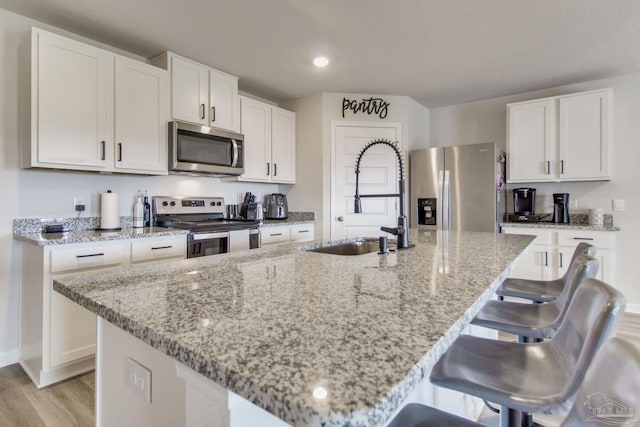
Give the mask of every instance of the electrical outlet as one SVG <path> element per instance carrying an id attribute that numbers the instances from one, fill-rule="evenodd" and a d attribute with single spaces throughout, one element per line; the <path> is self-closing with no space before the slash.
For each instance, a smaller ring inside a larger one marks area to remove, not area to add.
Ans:
<path id="1" fill-rule="evenodd" d="M 127 387 L 137 395 L 144 399 L 149 405 L 151 402 L 151 380 L 152 374 L 150 370 L 131 358 L 128 357 L 126 367 L 126 379 Z"/>
<path id="2" fill-rule="evenodd" d="M 578 208 L 578 201 L 575 199 L 571 199 L 569 202 L 569 208 L 574 210 Z"/>
<path id="3" fill-rule="evenodd" d="M 82 212 L 85 211 L 86 207 L 86 205 L 83 197 L 74 197 L 74 211 L 78 212 Z"/>
<path id="4" fill-rule="evenodd" d="M 614 199 L 613 202 L 613 211 L 624 211 L 625 209 L 625 200 L 623 199 Z"/>

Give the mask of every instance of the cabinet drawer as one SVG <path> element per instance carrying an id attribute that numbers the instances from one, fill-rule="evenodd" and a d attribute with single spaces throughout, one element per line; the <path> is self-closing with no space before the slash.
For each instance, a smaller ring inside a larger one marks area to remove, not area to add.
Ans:
<path id="1" fill-rule="evenodd" d="M 531 243 L 537 245 L 554 245 L 553 238 L 555 236 L 555 232 L 550 230 L 539 229 L 531 228 L 509 227 L 503 227 L 502 232 L 506 234 L 512 234 L 533 235 L 537 238 Z"/>
<path id="2" fill-rule="evenodd" d="M 305 241 L 314 240 L 314 226 L 313 222 L 308 224 L 297 224 L 291 226 L 291 241 Z"/>
<path id="3" fill-rule="evenodd" d="M 570 246 L 575 247 L 581 242 L 586 242 L 596 246 L 596 248 L 615 248 L 615 234 L 610 232 L 605 232 L 582 230 L 569 231 L 567 230 L 558 230 L 558 246 Z"/>
<path id="4" fill-rule="evenodd" d="M 284 226 L 280 227 L 267 227 L 261 230 L 261 242 L 262 246 L 271 244 L 284 243 L 288 243 L 290 240 L 290 226 Z"/>
<path id="5" fill-rule="evenodd" d="M 154 239 L 137 241 L 131 243 L 131 259 L 132 263 L 176 257 L 186 257 L 186 237 L 184 236 L 168 239 Z"/>
<path id="6" fill-rule="evenodd" d="M 55 250 L 51 252 L 51 272 L 54 273 L 84 269 L 97 268 L 122 264 L 123 258 L 123 249 L 122 245 L 110 245 L 108 246 L 96 246 L 80 248 Z"/>

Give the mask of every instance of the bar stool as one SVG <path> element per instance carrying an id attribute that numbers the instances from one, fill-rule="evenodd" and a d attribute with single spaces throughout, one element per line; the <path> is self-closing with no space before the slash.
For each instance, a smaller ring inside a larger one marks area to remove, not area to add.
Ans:
<path id="1" fill-rule="evenodd" d="M 535 413 L 557 413 L 567 409 L 567 402 L 576 392 L 598 348 L 611 336 L 625 305 L 624 298 L 620 293 L 603 282 L 591 278 L 585 280 L 579 287 L 570 303 L 565 317 L 556 334 L 548 341 L 537 343 L 515 343 L 486 339 L 465 335 L 460 335 L 435 365 L 430 376 L 432 384 L 466 393 L 502 405 L 500 416 L 501 426 L 516 427 L 521 422 L 520 412 Z"/>
<path id="2" fill-rule="evenodd" d="M 571 300 L 579 286 L 585 279 L 594 277 L 599 267 L 599 261 L 589 256 L 579 255 L 572 262 L 566 274 L 566 282 L 562 291 L 554 301 L 540 304 L 530 304 L 506 301 L 488 301 L 471 321 L 472 324 L 513 334 L 519 336 L 519 342 L 527 342 L 531 339 L 539 339 L 550 338 L 558 330 L 567 311 Z"/>
<path id="3" fill-rule="evenodd" d="M 575 397 L 571 409 L 559 427 L 580 427 L 603 420 L 602 425 L 631 425 L 627 423 L 640 421 L 640 414 L 633 412 L 640 407 L 640 350 L 625 339 L 612 337 L 597 353 Z M 415 403 L 410 403 L 404 407 L 387 427 L 484 427 L 483 425 L 439 410 L 431 407 Z M 618 409 L 616 414 L 610 414 L 603 410 L 608 403 L 613 403 Z"/>
<path id="4" fill-rule="evenodd" d="M 501 299 L 506 296 L 532 300 L 535 302 L 549 302 L 555 300 L 562 291 L 566 283 L 567 277 L 571 266 L 579 255 L 587 255 L 593 257 L 596 253 L 596 247 L 586 242 L 580 242 L 577 246 L 572 256 L 567 272 L 560 278 L 552 280 L 532 280 L 513 278 L 508 278 L 501 284 L 496 293 Z"/>

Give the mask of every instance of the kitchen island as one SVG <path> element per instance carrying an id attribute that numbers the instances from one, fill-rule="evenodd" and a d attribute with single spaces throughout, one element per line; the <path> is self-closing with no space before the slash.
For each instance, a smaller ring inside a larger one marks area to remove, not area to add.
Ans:
<path id="1" fill-rule="evenodd" d="M 464 232 L 446 233 L 412 230 L 409 240 L 417 246 L 398 253 L 343 256 L 309 252 L 304 249 L 331 244 L 314 241 L 304 246 L 292 244 L 240 253 L 167 262 L 161 266 L 142 266 L 95 274 L 71 276 L 54 281 L 54 289 L 104 319 L 101 323 L 106 328 L 128 333 L 176 363 L 179 373 L 189 371 L 213 385 L 227 389 L 290 424 L 297 426 L 384 425 L 442 354 L 508 274 L 512 264 L 534 239 L 530 236 Z M 101 373 L 101 360 L 107 363 L 115 346 L 101 345 L 99 328 L 97 380 L 97 395 L 113 393 L 106 385 L 113 374 Z M 212 392 L 195 398 L 187 392 L 174 391 L 174 401 L 186 396 L 187 423 L 199 425 L 197 410 L 205 398 L 214 399 Z M 105 412 L 98 397 L 97 412 L 98 420 Z M 229 425 L 229 419 L 217 421 L 210 425 Z M 160 399 L 164 390 L 154 391 L 154 397 Z"/>

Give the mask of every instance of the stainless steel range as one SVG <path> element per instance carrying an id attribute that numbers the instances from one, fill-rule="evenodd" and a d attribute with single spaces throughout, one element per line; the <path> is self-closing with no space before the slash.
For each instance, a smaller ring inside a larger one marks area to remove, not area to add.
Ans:
<path id="1" fill-rule="evenodd" d="M 260 247 L 259 228 L 259 221 L 239 218 L 230 219 L 225 217 L 225 207 L 224 198 L 218 197 L 189 197 L 175 196 L 171 197 L 155 196 L 152 200 L 153 217 L 155 226 L 164 227 L 170 227 L 190 230 L 187 245 L 187 258 L 198 257 Z"/>

